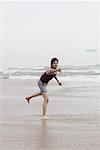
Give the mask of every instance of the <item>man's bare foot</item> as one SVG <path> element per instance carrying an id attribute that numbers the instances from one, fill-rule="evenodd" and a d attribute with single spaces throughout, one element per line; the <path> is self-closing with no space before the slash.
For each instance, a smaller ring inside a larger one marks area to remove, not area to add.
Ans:
<path id="1" fill-rule="evenodd" d="M 25 99 L 26 99 L 29 104 L 29 102 L 30 98 L 26 97 Z"/>
<path id="2" fill-rule="evenodd" d="M 43 119 L 47 120 L 50 119 L 45 115 L 41 117 L 41 120 L 45 120 Z"/>

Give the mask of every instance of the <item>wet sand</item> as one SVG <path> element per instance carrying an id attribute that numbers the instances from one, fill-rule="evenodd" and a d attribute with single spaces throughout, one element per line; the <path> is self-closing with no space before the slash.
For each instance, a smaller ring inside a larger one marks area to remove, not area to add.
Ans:
<path id="1" fill-rule="evenodd" d="M 38 89 L 36 81 L 30 80 L 2 80 L 1 78 L 0 83 L 0 150 L 99 150 L 100 148 L 100 83 L 92 82 L 79 82 L 69 81 L 63 84 L 62 88 L 55 83 L 57 82 L 51 82 L 48 87 L 48 92 L 50 100 L 49 102 L 48 111 L 49 120 L 41 120 L 42 104 L 43 100 L 41 96 L 33 99 L 29 104 L 25 101 L 24 97 L 31 94 L 33 92 L 37 91 Z"/>

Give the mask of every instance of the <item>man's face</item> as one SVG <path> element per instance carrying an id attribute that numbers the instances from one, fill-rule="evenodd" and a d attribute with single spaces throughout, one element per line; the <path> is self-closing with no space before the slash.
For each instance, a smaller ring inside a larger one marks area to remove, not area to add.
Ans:
<path id="1" fill-rule="evenodd" d="M 54 61 L 52 65 L 52 67 L 56 69 L 58 66 L 58 61 Z"/>

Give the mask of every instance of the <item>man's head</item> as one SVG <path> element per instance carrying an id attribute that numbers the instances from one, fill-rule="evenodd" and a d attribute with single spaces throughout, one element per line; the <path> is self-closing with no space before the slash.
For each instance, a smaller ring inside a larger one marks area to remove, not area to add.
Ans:
<path id="1" fill-rule="evenodd" d="M 51 61 L 51 68 L 52 68 L 56 69 L 58 65 L 59 60 L 56 58 L 52 58 Z"/>

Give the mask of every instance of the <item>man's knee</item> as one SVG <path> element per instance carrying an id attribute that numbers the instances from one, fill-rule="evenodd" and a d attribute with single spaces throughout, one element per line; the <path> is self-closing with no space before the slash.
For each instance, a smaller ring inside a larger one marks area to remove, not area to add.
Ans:
<path id="1" fill-rule="evenodd" d="M 44 102 L 47 103 L 49 102 L 49 99 L 48 98 L 44 98 Z"/>
<path id="2" fill-rule="evenodd" d="M 47 102 L 48 104 L 49 100 L 47 97 Z"/>

